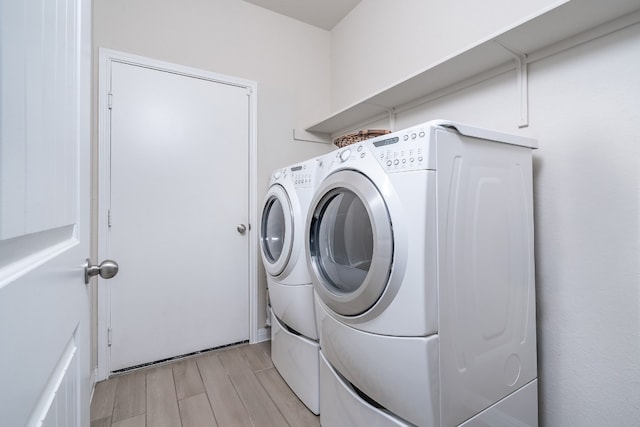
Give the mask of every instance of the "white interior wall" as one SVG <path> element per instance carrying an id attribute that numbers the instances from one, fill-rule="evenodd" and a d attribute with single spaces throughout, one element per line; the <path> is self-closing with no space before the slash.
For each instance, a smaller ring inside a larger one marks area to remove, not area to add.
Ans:
<path id="1" fill-rule="evenodd" d="M 256 81 L 258 85 L 258 203 L 260 206 L 272 170 L 329 151 L 330 146 L 292 140 L 292 130 L 329 113 L 329 59 L 330 37 L 328 32 L 242 1 L 234 0 L 135 0 L 94 0 L 93 6 L 94 87 L 93 166 L 94 171 L 93 202 L 94 222 L 97 211 L 97 102 L 97 61 L 99 48 L 106 48 Z M 266 279 L 262 264 L 259 262 L 259 320 L 266 319 L 265 300 Z M 94 223 L 92 257 L 96 260 L 97 248 L 97 229 Z M 97 311 L 94 297 L 94 331 Z M 91 366 L 96 367 L 95 350 Z"/>
<path id="2" fill-rule="evenodd" d="M 532 65 L 530 78 L 532 130 L 541 143 L 535 170 L 537 262 L 542 410 L 544 425 L 633 425 L 640 419 L 640 222 L 640 104 L 637 99 L 640 92 L 640 56 L 629 53 L 640 52 L 640 23 L 631 28 Z"/>
<path id="3" fill-rule="evenodd" d="M 362 0 L 331 32 L 331 111 L 339 111 L 428 67 L 432 64 L 530 16 L 567 1 L 565 0 L 538 0 L 516 1 L 494 0 L 458 0 L 454 2 L 445 0 L 403 0 L 399 2 L 384 0 Z"/>
<path id="4" fill-rule="evenodd" d="M 399 129 L 438 117 L 535 137 L 541 147 L 534 152 L 534 177 L 540 415 L 540 426 L 569 426 L 636 425 L 640 416 L 640 249 L 640 82 L 640 23 L 626 29 L 531 64 L 529 68 L 530 127 L 518 130 L 519 106 L 515 72 L 509 72 L 397 115 L 395 126 Z M 379 121 L 370 127 L 390 125 L 387 121 Z M 407 38 L 404 45 L 415 47 L 416 42 Z M 333 81 L 334 88 L 350 83 Z"/>

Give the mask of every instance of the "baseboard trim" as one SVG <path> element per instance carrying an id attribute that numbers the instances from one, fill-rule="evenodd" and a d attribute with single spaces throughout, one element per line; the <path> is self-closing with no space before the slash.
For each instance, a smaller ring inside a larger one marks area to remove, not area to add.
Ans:
<path id="1" fill-rule="evenodd" d="M 92 372 L 90 378 L 90 389 L 91 387 L 90 394 L 90 402 L 92 401 L 95 390 L 95 389 L 97 382 L 97 377 L 98 371 L 97 367 L 92 370 Z"/>
<path id="2" fill-rule="evenodd" d="M 271 339 L 270 332 L 270 328 L 262 328 L 258 330 L 257 339 L 256 343 L 257 342 L 267 341 Z"/>

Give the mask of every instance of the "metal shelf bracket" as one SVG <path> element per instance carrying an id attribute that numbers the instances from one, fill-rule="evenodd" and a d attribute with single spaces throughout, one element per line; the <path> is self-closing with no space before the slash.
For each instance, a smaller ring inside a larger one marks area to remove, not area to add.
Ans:
<path id="1" fill-rule="evenodd" d="M 518 125 L 519 128 L 524 128 L 529 126 L 529 113 L 528 90 L 528 68 L 527 55 L 523 53 L 510 48 L 495 39 L 494 42 L 508 52 L 513 58 L 516 65 L 517 81 L 518 90 L 520 97 L 520 121 Z"/>
<path id="2" fill-rule="evenodd" d="M 309 132 L 303 129 L 298 128 L 294 128 L 292 134 L 293 140 L 298 141 L 316 143 L 327 144 L 331 144 L 332 140 L 331 135 L 327 133 L 315 132 Z"/>

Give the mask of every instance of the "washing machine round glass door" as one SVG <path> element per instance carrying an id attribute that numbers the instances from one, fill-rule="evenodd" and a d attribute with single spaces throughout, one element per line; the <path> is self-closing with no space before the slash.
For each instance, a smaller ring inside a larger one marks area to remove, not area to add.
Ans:
<path id="1" fill-rule="evenodd" d="M 392 227 L 387 207 L 381 194 L 373 183 L 364 175 L 355 171 L 339 171 L 326 178 L 320 186 L 312 202 L 309 220 L 307 225 L 308 255 L 313 271 L 314 288 L 322 301 L 336 313 L 347 316 L 354 316 L 366 312 L 378 301 L 386 288 L 393 261 L 393 238 Z"/>
<path id="2" fill-rule="evenodd" d="M 261 241 L 261 250 L 265 268 L 270 275 L 277 276 L 283 272 L 291 256 L 293 239 L 293 219 L 291 203 L 287 193 L 282 186 L 276 184 L 271 187 L 266 195 L 265 202 L 262 214 L 260 235 Z"/>

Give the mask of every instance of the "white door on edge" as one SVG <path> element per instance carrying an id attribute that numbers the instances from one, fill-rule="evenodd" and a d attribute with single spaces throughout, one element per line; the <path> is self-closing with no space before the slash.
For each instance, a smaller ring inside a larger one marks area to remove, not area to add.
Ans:
<path id="1" fill-rule="evenodd" d="M 245 88 L 135 65 L 112 61 L 111 71 L 110 218 L 108 257 L 120 263 L 120 274 L 105 285 L 110 287 L 110 372 L 245 340 L 249 338 L 249 270 L 248 233 L 239 233 L 238 226 L 248 223 L 249 99 Z"/>
<path id="2" fill-rule="evenodd" d="M 86 0 L 57 0 L 34 2 L 0 0 L 0 424 L 4 426 L 54 426 L 79 427 L 89 425 L 90 368 L 89 309 L 88 289 L 84 281 L 84 263 L 89 254 L 90 80 L 90 2 Z"/>

